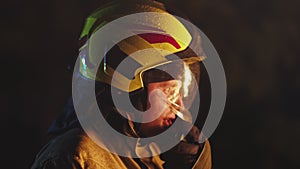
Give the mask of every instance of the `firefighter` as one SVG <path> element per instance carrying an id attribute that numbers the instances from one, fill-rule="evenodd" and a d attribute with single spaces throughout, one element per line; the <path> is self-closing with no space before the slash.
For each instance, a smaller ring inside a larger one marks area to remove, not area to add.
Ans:
<path id="1" fill-rule="evenodd" d="M 211 168 L 211 153 L 209 142 L 200 143 L 199 141 L 203 136 L 196 126 L 191 125 L 194 117 L 190 112 L 189 109 L 195 101 L 200 101 L 195 99 L 200 78 L 200 62 L 205 58 L 204 51 L 201 54 L 200 35 L 187 29 L 177 18 L 172 16 L 162 3 L 150 0 L 128 0 L 120 1 L 116 0 L 100 8 L 88 17 L 80 38 L 79 63 L 74 72 L 79 82 L 95 83 L 95 92 L 97 104 L 104 118 L 112 128 L 126 137 L 139 138 L 133 149 L 134 155 L 122 156 L 96 143 L 86 132 L 76 116 L 74 105 L 79 104 L 83 99 L 75 103 L 70 99 L 64 112 L 50 127 L 49 133 L 55 136 L 44 147 L 38 154 L 31 168 L 35 169 L 66 168 L 185 168 L 207 169 Z M 146 26 L 142 23 L 133 26 L 125 23 L 123 29 L 128 29 L 135 34 L 118 42 L 109 49 L 103 53 L 103 58 L 98 66 L 96 66 L 98 61 L 91 51 L 99 45 L 89 40 L 105 25 L 121 17 L 142 12 L 154 12 L 168 15 L 168 19 L 162 18 L 150 18 L 151 26 Z M 159 144 L 153 147 L 149 142 L 142 142 L 142 138 L 149 138 L 162 134 L 172 127 L 177 121 L 180 126 L 171 131 L 175 134 L 173 139 L 177 139 L 177 144 L 166 151 L 162 151 Z M 130 109 L 126 104 L 116 104 L 113 97 L 122 98 L 128 96 L 134 110 Z M 115 138 L 114 143 L 127 151 L 124 141 Z M 200 52 L 195 53 L 191 48 L 193 44 L 197 45 Z M 87 119 L 95 120 L 90 113 L 86 113 Z M 187 135 L 180 135 L 183 131 L 189 129 Z M 80 87 L 74 89 L 79 93 L 83 91 Z M 142 156 L 145 154 L 155 154 L 152 156 Z"/>

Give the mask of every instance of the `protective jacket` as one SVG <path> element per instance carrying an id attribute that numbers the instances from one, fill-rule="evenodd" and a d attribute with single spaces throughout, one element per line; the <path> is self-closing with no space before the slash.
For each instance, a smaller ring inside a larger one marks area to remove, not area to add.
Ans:
<path id="1" fill-rule="evenodd" d="M 98 145 L 84 132 L 77 120 L 74 111 L 72 100 L 70 99 L 63 113 L 53 124 L 49 129 L 49 133 L 57 135 L 45 145 L 37 155 L 31 169 L 66 169 L 70 168 L 75 169 L 116 169 L 123 168 L 137 169 L 150 168 L 157 169 L 165 168 L 180 169 L 184 168 L 205 169 L 210 169 L 212 166 L 210 145 L 208 141 L 202 144 L 195 143 L 199 138 L 199 130 L 194 126 L 183 141 L 170 150 L 160 155 L 147 158 L 132 158 L 119 156 L 109 152 Z M 138 137 L 135 127 L 135 124 L 127 119 L 123 118 L 114 112 L 109 114 L 107 117 L 107 121 L 117 120 L 117 123 L 113 123 L 116 130 L 117 130 L 127 136 Z M 126 145 L 120 140 L 116 140 L 121 145 Z M 115 125 L 120 123 L 120 126 Z"/>
<path id="2" fill-rule="evenodd" d="M 37 156 L 35 161 L 31 168 L 34 169 L 66 169 L 70 168 L 75 169 L 89 169 L 87 168 L 96 169 L 121 169 L 128 168 L 132 169 L 151 168 L 155 169 L 170 168 L 191 168 L 191 166 L 184 166 L 184 164 L 178 164 L 176 157 L 169 159 L 170 161 L 165 161 L 160 158 L 164 155 L 138 159 L 139 158 L 131 158 L 119 156 L 111 153 L 102 148 L 96 144 L 85 134 L 83 130 L 78 128 L 74 128 L 59 136 L 58 136 L 52 140 L 46 145 L 44 147 Z M 211 157 L 210 146 L 208 141 L 206 141 L 201 149 L 197 159 L 192 168 L 197 169 L 211 169 Z"/>

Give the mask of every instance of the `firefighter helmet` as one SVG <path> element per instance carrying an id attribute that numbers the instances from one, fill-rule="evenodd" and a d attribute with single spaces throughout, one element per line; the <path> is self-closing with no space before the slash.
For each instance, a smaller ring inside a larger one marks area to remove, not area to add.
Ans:
<path id="1" fill-rule="evenodd" d="M 164 5 L 158 2 L 150 0 L 126 0 L 124 1 L 116 1 L 112 2 L 93 13 L 87 20 L 80 38 L 82 46 L 80 47 L 79 54 L 81 58 L 79 72 L 85 77 L 100 82 L 108 84 L 124 92 L 133 92 L 143 88 L 145 84 L 145 80 L 143 80 L 143 75 L 150 70 L 174 63 L 181 63 L 183 69 L 185 67 L 191 68 L 189 72 L 196 74 L 199 69 L 195 71 L 190 67 L 193 63 L 201 61 L 205 58 L 204 54 L 199 56 L 189 48 L 192 42 L 199 39 L 199 34 L 195 37 L 177 18 L 172 15 L 165 9 Z M 104 58 L 98 68 L 93 64 L 98 61 L 88 52 L 95 46 L 87 43 L 90 37 L 99 29 L 109 22 L 126 15 L 133 14 L 142 12 L 155 12 L 163 14 L 168 17 L 150 18 L 146 21 L 151 23 L 151 27 L 143 25 L 143 23 L 129 26 L 131 31 L 136 34 L 127 38 L 119 42 L 112 48 L 104 54 Z M 94 69 L 97 69 L 96 74 L 92 73 Z M 122 61 L 124 66 L 119 66 Z M 138 33 L 145 32 L 145 30 L 150 33 Z"/>

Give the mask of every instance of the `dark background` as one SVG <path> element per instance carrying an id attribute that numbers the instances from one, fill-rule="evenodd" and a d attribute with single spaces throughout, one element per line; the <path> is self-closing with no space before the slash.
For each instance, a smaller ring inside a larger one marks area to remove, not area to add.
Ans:
<path id="1" fill-rule="evenodd" d="M 300 38 L 300 14 L 299 10 L 300 1 L 294 0 L 193 0 L 167 0 L 174 5 L 183 10 L 200 29 L 208 36 L 220 55 L 226 74 L 228 86 L 228 95 L 224 115 L 216 131 L 211 138 L 214 168 L 275 169 L 300 169 L 299 151 L 300 135 L 299 117 L 299 94 L 300 80 L 299 76 Z M 11 168 L 28 168 L 33 160 L 35 155 L 46 141 L 46 131 L 51 122 L 62 109 L 67 99 L 71 94 L 71 75 L 67 70 L 67 66 L 77 55 L 77 41 L 86 16 L 104 2 L 103 0 L 53 0 L 49 1 L 27 0 L 9 0 L 1 3 L 1 89 L 1 160 L 4 166 Z"/>

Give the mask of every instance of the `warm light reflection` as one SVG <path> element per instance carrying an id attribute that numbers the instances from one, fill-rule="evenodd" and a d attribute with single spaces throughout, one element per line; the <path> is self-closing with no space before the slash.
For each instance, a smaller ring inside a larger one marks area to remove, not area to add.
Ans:
<path id="1" fill-rule="evenodd" d="M 189 91 L 189 87 L 191 83 L 192 79 L 192 73 L 189 68 L 186 64 L 182 64 L 184 65 L 184 72 L 183 87 L 183 96 L 186 97 L 188 96 Z"/>

